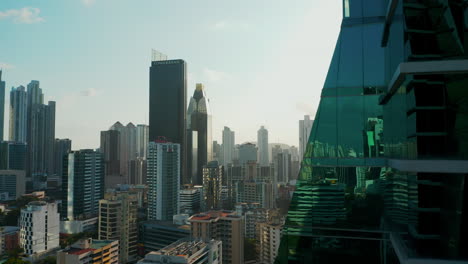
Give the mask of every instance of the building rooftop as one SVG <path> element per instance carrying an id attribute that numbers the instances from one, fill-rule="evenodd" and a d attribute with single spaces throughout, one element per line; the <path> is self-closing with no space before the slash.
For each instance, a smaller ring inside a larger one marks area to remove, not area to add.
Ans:
<path id="1" fill-rule="evenodd" d="M 239 218 L 239 217 L 235 212 L 226 210 L 221 210 L 223 211 L 209 211 L 204 213 L 198 214 L 196 214 L 190 217 L 189 220 L 200 221 L 205 221 L 212 220 L 220 218 L 228 217 L 233 218 Z"/>

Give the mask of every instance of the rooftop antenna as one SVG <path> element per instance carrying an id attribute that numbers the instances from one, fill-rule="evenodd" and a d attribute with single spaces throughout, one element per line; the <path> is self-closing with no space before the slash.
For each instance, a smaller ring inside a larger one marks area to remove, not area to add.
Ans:
<path id="1" fill-rule="evenodd" d="M 167 60 L 167 55 L 164 54 L 154 49 L 152 49 L 152 61 L 163 61 Z"/>

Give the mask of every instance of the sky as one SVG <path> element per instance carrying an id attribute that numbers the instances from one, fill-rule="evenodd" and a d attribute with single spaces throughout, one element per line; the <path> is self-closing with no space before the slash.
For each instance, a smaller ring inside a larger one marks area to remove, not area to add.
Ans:
<path id="1" fill-rule="evenodd" d="M 0 65 L 6 85 L 5 112 L 5 138 L 8 135 L 9 93 L 12 86 L 26 85 L 32 80 L 39 80 L 46 100 L 57 101 L 56 120 L 56 137 L 72 139 L 72 149 L 99 148 L 100 131 L 106 130 L 117 121 L 123 123 L 148 124 L 149 67 L 151 62 L 151 48 L 168 55 L 169 59 L 184 59 L 188 66 L 188 96 L 192 96 L 196 83 L 203 83 L 213 111 L 213 139 L 220 141 L 223 127 L 227 126 L 236 132 L 236 143 L 256 140 L 258 130 L 263 124 L 269 131 L 269 141 L 298 146 L 298 122 L 305 115 L 315 116 L 321 91 L 339 32 L 342 15 L 342 4 L 340 0 L 165 0 L 0 0 Z"/>

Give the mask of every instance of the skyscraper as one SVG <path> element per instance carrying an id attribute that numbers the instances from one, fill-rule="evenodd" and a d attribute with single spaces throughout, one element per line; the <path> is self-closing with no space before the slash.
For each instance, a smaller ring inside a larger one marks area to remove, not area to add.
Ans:
<path id="1" fill-rule="evenodd" d="M 468 200 L 467 183 L 467 123 L 464 117 L 468 99 L 468 94 L 460 88 L 468 86 L 468 72 L 466 28 L 467 6 L 459 6 L 460 1 L 345 0 L 343 6 L 343 19 L 341 30 L 325 83 L 294 195 L 291 202 L 277 261 L 281 263 L 436 263 L 464 262 L 468 261 L 467 246 Z"/>
<path id="2" fill-rule="evenodd" d="M 257 152 L 257 148 L 255 145 L 255 144 L 250 143 L 246 143 L 239 146 L 239 161 L 241 165 L 247 164 L 249 162 L 257 163 L 257 156 L 258 156 Z"/>
<path id="3" fill-rule="evenodd" d="M 121 156 L 120 151 L 120 132 L 116 130 L 110 130 L 106 131 L 101 131 L 100 148 L 100 152 L 103 153 L 104 164 L 105 186 L 107 188 L 111 188 L 120 183 L 127 183 L 123 177 L 121 176 L 120 169 L 121 162 L 120 161 Z"/>
<path id="4" fill-rule="evenodd" d="M 158 53 L 153 52 L 153 60 L 150 67 L 149 102 L 149 141 L 155 141 L 160 137 L 164 137 L 168 140 L 174 143 L 180 144 L 180 153 L 181 175 L 186 179 L 181 179 L 184 184 L 190 182 L 186 173 L 186 123 L 187 101 L 187 73 L 185 60 L 165 60 L 166 56 L 156 56 Z"/>
<path id="5" fill-rule="evenodd" d="M 172 221 L 174 215 L 179 214 L 179 195 L 178 193 L 180 189 L 180 144 L 161 141 L 156 142 L 150 142 L 148 146 L 147 169 L 147 182 L 149 187 L 148 198 L 148 220 L 167 220 Z"/>
<path id="6" fill-rule="evenodd" d="M 268 130 L 263 126 L 261 126 L 257 133 L 257 137 L 258 155 L 258 163 L 262 166 L 268 166 L 270 162 L 269 152 L 268 137 Z"/>
<path id="7" fill-rule="evenodd" d="M 65 158 L 65 157 L 71 150 L 71 143 L 72 143 L 70 139 L 55 139 L 54 150 L 54 169 L 53 173 L 61 178 L 62 178 L 63 174 L 63 162 Z"/>
<path id="8" fill-rule="evenodd" d="M 10 110 L 9 114 L 10 119 L 9 124 L 9 140 L 17 142 L 26 143 L 27 141 L 27 101 L 27 95 L 26 90 L 24 86 L 20 86 L 12 89 L 10 93 Z"/>
<path id="9" fill-rule="evenodd" d="M 198 169 L 197 177 L 191 180 L 193 184 L 202 184 L 203 180 L 203 166 L 207 165 L 207 163 L 213 159 L 212 146 L 212 116 L 209 103 L 203 84 L 196 84 L 196 88 L 192 97 L 191 97 L 187 113 L 187 128 L 193 131 L 197 131 L 198 145 L 198 153 L 197 157 Z"/>
<path id="10" fill-rule="evenodd" d="M 222 148 L 223 160 L 223 164 L 226 168 L 227 164 L 228 164 L 232 163 L 234 154 L 235 142 L 235 135 L 234 131 L 231 131 L 229 127 L 224 127 L 224 129 L 222 135 Z"/>
<path id="11" fill-rule="evenodd" d="M 118 121 L 113 125 L 111 126 L 109 130 L 114 130 L 119 132 L 118 136 L 119 138 L 119 147 L 120 173 L 125 179 L 125 183 L 129 183 L 129 167 L 130 161 L 135 159 L 137 156 L 139 151 L 137 149 L 137 129 L 134 124 L 130 122 L 125 127 Z"/>
<path id="12" fill-rule="evenodd" d="M 102 155 L 100 152 L 88 149 L 75 151 L 69 153 L 64 160 L 63 168 L 65 169 L 62 180 L 62 203 L 61 218 L 71 220 L 84 219 L 98 215 L 99 200 L 103 198 L 104 192 L 104 169 Z"/>
<path id="13" fill-rule="evenodd" d="M 310 116 L 309 115 L 305 115 L 303 120 L 299 120 L 299 153 L 300 159 L 302 159 L 306 150 L 307 145 L 309 136 L 314 122 L 314 120 L 310 120 Z"/>
<path id="14" fill-rule="evenodd" d="M 222 189 L 224 178 L 224 171 L 223 166 L 216 161 L 212 161 L 203 167 L 203 188 L 204 200 L 207 210 L 218 209 L 222 209 L 221 198 Z"/>
<path id="15" fill-rule="evenodd" d="M 137 147 L 136 145 L 137 151 L 137 156 L 145 160 L 146 160 L 147 150 L 148 141 L 149 137 L 149 126 L 148 126 L 144 124 L 138 124 L 136 128 L 136 141 Z"/>
<path id="16" fill-rule="evenodd" d="M 27 131 L 28 159 L 28 176 L 30 177 L 36 175 L 48 175 L 53 173 L 55 133 L 55 115 L 56 105 L 54 101 L 49 101 L 47 105 L 43 104 L 44 96 L 38 82 L 33 80 L 27 85 L 28 105 Z"/>
<path id="17" fill-rule="evenodd" d="M 8 141 L 0 142 L 0 170 L 17 170 L 26 171 L 27 146 L 25 143 L 20 143 Z"/>
<path id="18" fill-rule="evenodd" d="M 2 81 L 2 70 L 0 70 L 0 142 L 3 141 L 4 137 L 4 118 L 5 92 L 5 81 Z"/>

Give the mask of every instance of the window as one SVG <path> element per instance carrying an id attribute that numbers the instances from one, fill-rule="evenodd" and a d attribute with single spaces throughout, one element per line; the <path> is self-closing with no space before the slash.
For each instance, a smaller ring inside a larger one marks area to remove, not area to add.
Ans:
<path id="1" fill-rule="evenodd" d="M 349 0 L 344 0 L 343 7 L 344 12 L 344 16 L 345 18 L 350 17 L 350 13 Z"/>

